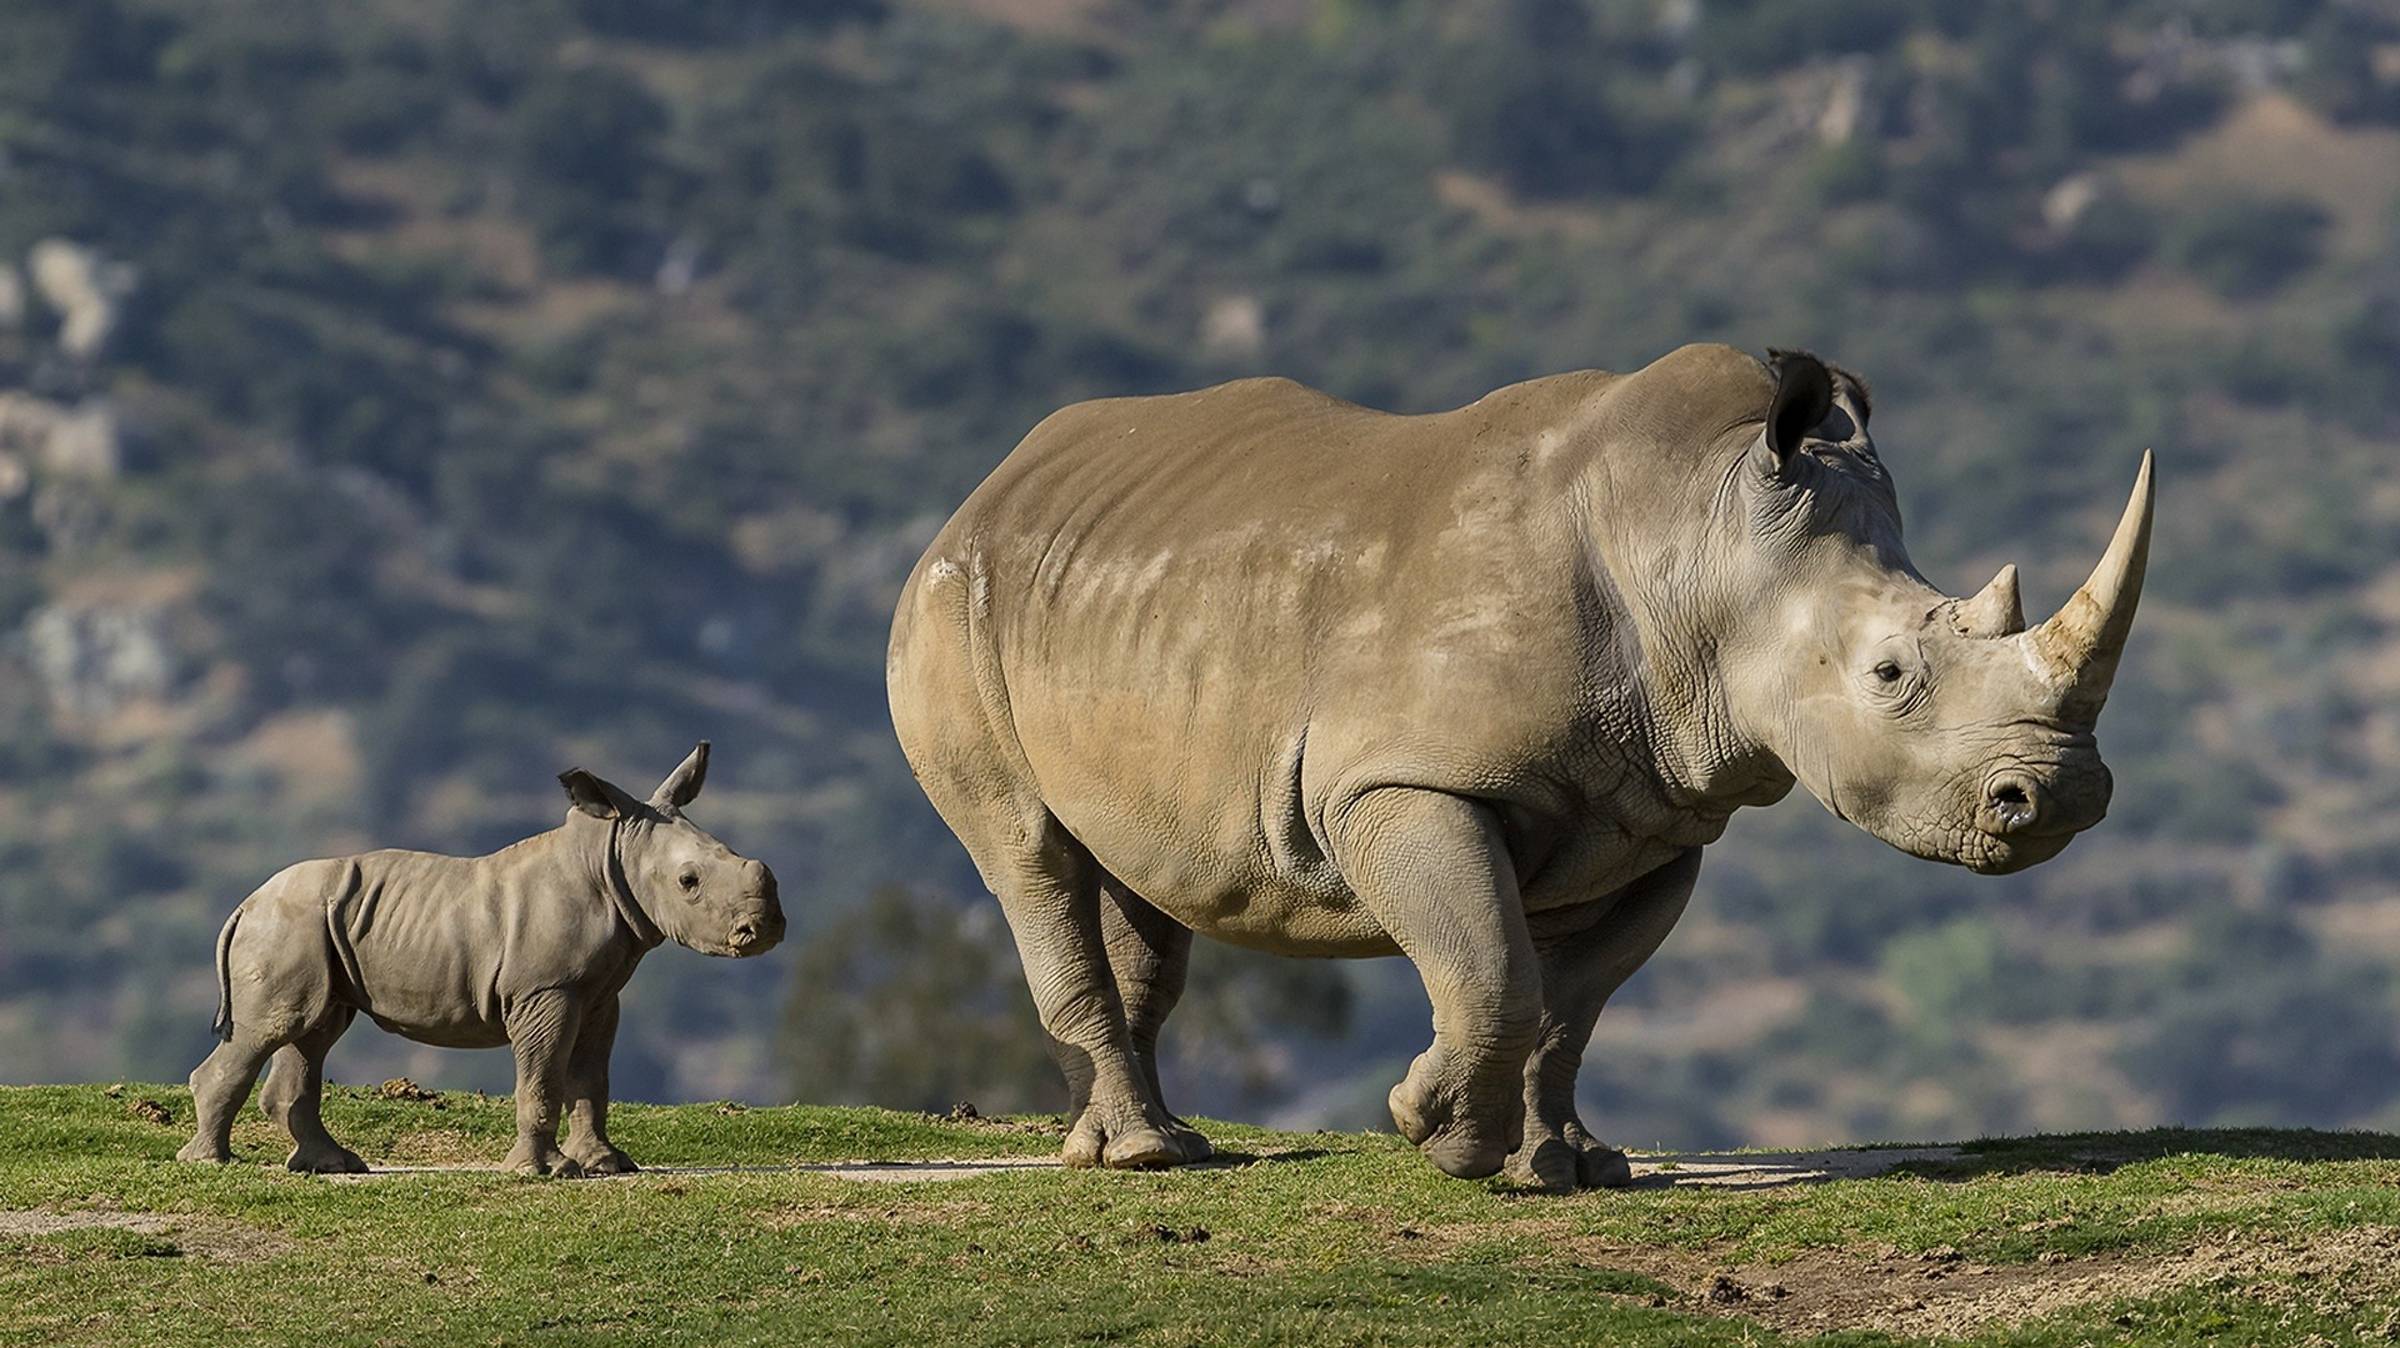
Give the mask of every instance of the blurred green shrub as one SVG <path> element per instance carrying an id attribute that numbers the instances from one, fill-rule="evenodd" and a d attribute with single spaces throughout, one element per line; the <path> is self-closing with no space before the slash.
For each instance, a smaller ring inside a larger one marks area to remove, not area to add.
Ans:
<path id="1" fill-rule="evenodd" d="M 2208 286 L 2229 297 L 2250 297 L 2272 291 L 2314 265 L 2320 258 L 2331 219 L 2323 208 L 2309 199 L 2288 196 L 2226 195 L 2202 202 L 2174 214 L 2165 226 L 2164 251 L 2170 260 Z"/>

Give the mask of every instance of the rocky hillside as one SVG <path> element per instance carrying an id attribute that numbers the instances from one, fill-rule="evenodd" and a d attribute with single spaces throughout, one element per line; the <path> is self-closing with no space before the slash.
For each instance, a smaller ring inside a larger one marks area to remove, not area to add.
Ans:
<path id="1" fill-rule="evenodd" d="M 637 982 L 619 1072 L 634 1095 L 1045 1104 L 1053 1090 L 1001 928 L 891 746 L 879 689 L 884 622 L 901 575 L 941 517 L 1042 413 L 1067 400 L 1278 371 L 1393 409 L 1433 409 L 1554 369 L 1634 366 L 1687 339 L 1810 346 L 1868 374 L 1921 566 L 1956 589 L 2020 561 L 2034 606 L 2057 602 L 2094 558 L 2143 446 L 2161 455 L 2155 579 L 2103 738 L 2119 780 L 2115 817 L 2054 865 L 1995 881 L 1908 861 L 1797 800 L 1738 822 L 1705 870 L 1693 917 L 1603 1020 L 1588 1089 L 1624 1139 L 1763 1143 L 2173 1121 L 2399 1121 L 2400 494 L 2387 467 L 2400 418 L 2400 26 L 2375 7 L 2185 0 L 2071 6 L 1702 0 L 809 0 L 165 4 L 0 5 L 0 1081 L 182 1075 L 207 1042 L 210 941 L 225 910 L 285 859 L 374 843 L 480 849 L 554 823 L 570 762 L 645 786 L 702 736 L 720 749 L 701 819 L 781 872 L 798 927 L 790 951 L 737 967 L 668 951 Z M 1198 1108 L 1362 1124 L 1424 1033 L 1424 1005 L 1402 968 L 1309 966 L 1211 951 L 1173 1053 Z M 498 1085 L 503 1062 L 409 1051 L 363 1031 L 334 1070 Z"/>

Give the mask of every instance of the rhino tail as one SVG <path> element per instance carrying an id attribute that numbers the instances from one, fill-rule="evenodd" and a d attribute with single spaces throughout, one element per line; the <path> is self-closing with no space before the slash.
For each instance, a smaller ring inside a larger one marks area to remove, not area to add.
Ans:
<path id="1" fill-rule="evenodd" d="M 233 1028 L 230 976 L 230 949 L 241 911 L 238 906 L 222 927 L 216 946 L 216 967 L 219 995 L 218 1008 L 212 1028 L 216 1036 L 223 1041 L 230 1042 L 233 1037 Z"/>

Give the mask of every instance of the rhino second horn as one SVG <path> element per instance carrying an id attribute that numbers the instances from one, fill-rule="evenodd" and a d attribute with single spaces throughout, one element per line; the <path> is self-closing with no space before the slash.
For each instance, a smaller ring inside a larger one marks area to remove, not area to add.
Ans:
<path id="1" fill-rule="evenodd" d="M 2018 569 L 2013 563 L 2003 566 L 1992 580 L 1973 597 L 1959 602 L 1954 612 L 1954 626 L 1962 635 L 1978 638 L 1995 638 L 2013 636 L 2026 630 L 2018 582 Z"/>
<path id="2" fill-rule="evenodd" d="M 2061 709 L 2069 714 L 2096 717 L 2108 693 L 2129 633 L 2144 581 L 2152 527 L 2153 456 L 2146 450 L 2132 494 L 2105 554 L 2089 578 L 2055 615 L 2025 635 L 2036 661 L 2066 690 Z"/>

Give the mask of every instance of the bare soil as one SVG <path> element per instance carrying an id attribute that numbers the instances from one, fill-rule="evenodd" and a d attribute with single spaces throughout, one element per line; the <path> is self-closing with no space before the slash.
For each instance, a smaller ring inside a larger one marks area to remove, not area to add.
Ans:
<path id="1" fill-rule="evenodd" d="M 1634 1187 L 1700 1187 L 1738 1189 L 1774 1188 L 1793 1184 L 1873 1177 L 1907 1164 L 1955 1162 L 1961 1154 L 1955 1146 L 1920 1148 L 1834 1149 L 1770 1152 L 1631 1154 Z"/>
<path id="2" fill-rule="evenodd" d="M 179 1255 L 239 1261 L 265 1259 L 289 1250 L 289 1243 L 278 1235 L 222 1218 L 175 1214 L 140 1213 L 109 1209 L 58 1211 L 34 1209 L 30 1210 L 0 1210 L 0 1239 L 36 1238 L 83 1230 L 121 1230 L 169 1241 Z"/>
<path id="3" fill-rule="evenodd" d="M 1681 1291 L 1690 1309 L 1758 1320 L 1780 1331 L 1800 1333 L 1871 1330 L 1906 1336 L 1953 1338 L 2021 1324 L 2080 1307 L 2148 1299 L 2195 1286 L 2233 1287 L 2265 1301 L 2307 1299 L 2323 1310 L 2357 1313 L 2368 1330 L 2385 1335 L 2400 1328 L 2400 1229 L 2364 1227 L 2285 1239 L 2264 1237 L 2149 1254 L 2122 1254 L 1997 1267 L 1962 1262 L 1953 1250 L 1865 1259 L 1853 1253 L 1818 1250 L 1784 1263 L 1726 1267 L 1699 1257 L 1662 1258 L 1659 1251 L 1592 1250 L 1595 1262 L 1644 1273 Z"/>

